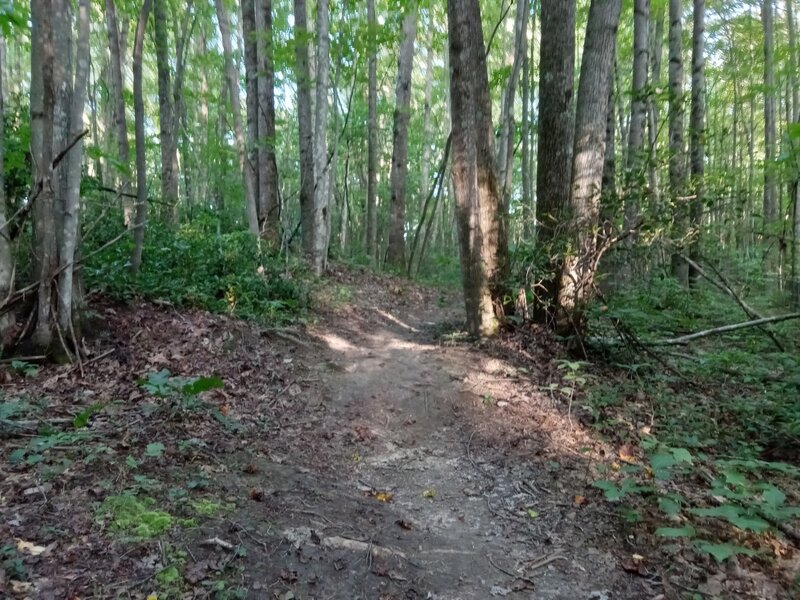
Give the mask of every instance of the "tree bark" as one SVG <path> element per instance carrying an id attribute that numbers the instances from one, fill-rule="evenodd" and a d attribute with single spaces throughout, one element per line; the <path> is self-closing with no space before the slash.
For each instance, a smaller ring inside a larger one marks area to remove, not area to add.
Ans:
<path id="1" fill-rule="evenodd" d="M 121 46 L 115 4 L 114 0 L 105 0 L 105 13 L 110 55 L 109 69 L 111 76 L 111 86 L 114 128 L 117 145 L 118 160 L 123 167 L 116 187 L 122 194 L 130 191 L 130 177 L 128 171 L 130 167 L 129 146 L 126 114 L 124 98 L 124 82 L 122 72 Z M 123 195 L 123 220 L 126 227 L 132 227 L 134 218 L 134 205 L 127 197 Z"/>
<path id="2" fill-rule="evenodd" d="M 800 307 L 800 161 L 795 159 L 792 178 L 790 185 L 790 200 L 793 208 L 792 281 L 792 289 L 793 301 L 796 307 Z M 789 44 L 789 61 L 792 110 L 792 122 L 796 128 L 800 122 L 800 84 L 797 73 L 798 65 L 796 24 L 794 13 L 794 0 L 786 0 L 786 9 Z M 792 142 L 792 152 L 796 157 L 800 152 L 800 145 L 797 138 L 791 138 Z"/>
<path id="3" fill-rule="evenodd" d="M 299 147 L 299 160 L 300 180 L 299 199 L 301 216 L 302 246 L 304 253 L 310 257 L 314 254 L 315 218 L 314 202 L 315 190 L 313 125 L 311 103 L 311 80 L 309 64 L 307 13 L 306 0 L 294 0 L 295 42 L 295 49 Z"/>
<path id="4" fill-rule="evenodd" d="M 396 102 L 393 121 L 393 148 L 390 181 L 391 190 L 389 234 L 387 260 L 387 264 L 400 270 L 405 269 L 405 200 L 408 165 L 408 129 L 410 117 L 411 83 L 416 32 L 417 12 L 416 3 L 409 4 L 403 24 L 403 38 L 399 53 L 396 89 Z"/>
<path id="5" fill-rule="evenodd" d="M 258 135 L 259 139 L 258 152 L 259 177 L 258 190 L 258 217 L 260 229 L 264 238 L 275 247 L 279 244 L 280 230 L 280 207 L 278 199 L 278 177 L 275 147 L 275 119 L 272 0 L 261 0 L 256 9 L 258 15 L 259 31 L 257 48 L 258 58 Z"/>
<path id="6" fill-rule="evenodd" d="M 683 86 L 682 21 L 682 0 L 669 0 L 669 18 L 670 22 L 669 37 L 669 117 L 668 121 L 670 154 L 669 163 L 669 179 L 673 218 L 672 236 L 674 248 L 671 259 L 672 276 L 683 286 L 688 286 L 688 265 L 681 257 L 687 231 L 688 217 L 686 182 L 686 161 L 684 135 L 685 119 L 685 103 Z"/>
<path id="7" fill-rule="evenodd" d="M 329 0 L 317 0 L 316 29 L 317 44 L 316 49 L 315 113 L 314 124 L 313 154 L 314 172 L 314 196 L 313 227 L 314 231 L 312 265 L 315 273 L 320 276 L 327 267 L 329 210 L 330 198 L 330 189 L 328 173 L 327 128 L 330 59 L 329 43 Z"/>
<path id="8" fill-rule="evenodd" d="M 165 204 L 165 210 L 164 215 L 168 223 L 176 224 L 178 212 L 178 169 L 177 146 L 174 136 L 175 129 L 171 79 L 171 70 L 169 62 L 169 42 L 167 28 L 167 16 L 165 8 L 165 0 L 153 0 L 154 32 L 158 81 L 159 117 L 161 160 L 161 199 Z"/>
<path id="9" fill-rule="evenodd" d="M 152 0 L 144 0 L 141 9 L 135 33 L 132 64 L 135 126 L 135 140 L 137 191 L 134 239 L 134 246 L 130 266 L 131 272 L 135 274 L 139 271 L 142 261 L 145 225 L 147 218 L 147 182 L 145 149 L 146 137 L 145 139 L 142 60 L 145 30 L 151 9 Z"/>
<path id="10" fill-rule="evenodd" d="M 763 215 L 764 223 L 762 233 L 766 235 L 771 225 L 778 221 L 778 201 L 774 162 L 776 139 L 775 108 L 774 39 L 774 21 L 773 0 L 762 0 L 762 21 L 764 37 L 764 107 L 765 139 Z"/>
<path id="11" fill-rule="evenodd" d="M 13 291 L 14 285 L 14 264 L 12 243 L 10 233 L 10 225 L 7 219 L 7 201 L 5 189 L 4 155 L 5 149 L 5 142 L 4 127 L 0 126 L 0 302 L 9 297 Z M 0 31 L 0 118 L 5 116 L 5 93 L 4 84 L 6 60 L 6 47 L 4 35 Z M 2 353 L 8 341 L 7 334 L 14 321 L 13 313 L 7 312 L 0 316 L 0 353 Z"/>
<path id="12" fill-rule="evenodd" d="M 550 273 L 544 282 L 545 288 L 535 310 L 537 318 L 548 321 L 558 300 L 558 280 L 560 272 L 559 250 L 556 246 L 557 227 L 562 221 L 571 193 L 571 178 L 574 126 L 573 103 L 576 4 L 574 0 L 543 0 L 541 7 L 540 76 L 539 87 L 539 131 L 537 165 L 537 203 L 536 207 L 537 235 L 537 244 L 550 259 Z"/>
<path id="13" fill-rule="evenodd" d="M 648 166 L 649 188 L 652 201 L 651 206 L 653 213 L 657 215 L 661 210 L 661 202 L 658 151 L 658 135 L 660 127 L 660 113 L 659 100 L 656 94 L 662 85 L 661 70 L 663 50 L 664 18 L 663 7 L 659 7 L 656 21 L 651 20 L 650 35 L 650 84 L 652 90 L 647 99 L 648 129 Z"/>
<path id="14" fill-rule="evenodd" d="M 478 0 L 447 0 L 451 78 L 450 86 L 452 129 L 453 174 L 460 253 L 468 330 L 474 336 L 492 336 L 498 331 L 499 323 L 495 310 L 502 308 L 505 271 L 507 264 L 507 248 L 501 245 L 502 203 L 495 166 L 494 139 L 488 78 L 479 4 Z"/>
<path id="15" fill-rule="evenodd" d="M 76 319 L 77 298 L 74 293 L 76 286 L 74 262 L 78 248 L 78 241 L 80 233 L 80 189 L 83 159 L 83 122 L 86 99 L 90 54 L 89 44 L 90 22 L 90 0 L 79 0 L 77 19 L 78 34 L 76 48 L 74 83 L 72 91 L 70 123 L 71 131 L 68 139 L 78 139 L 66 157 L 67 183 L 62 223 L 63 231 L 59 253 L 60 260 L 58 282 L 57 322 L 62 336 L 71 338 L 77 346 Z M 74 352 L 80 352 L 79 348 L 75 347 Z"/>
<path id="16" fill-rule="evenodd" d="M 569 220 L 567 226 L 573 241 L 574 251 L 564 255 L 558 299 L 557 330 L 563 334 L 573 333 L 580 339 L 584 337 L 586 326 L 586 307 L 593 296 L 595 272 L 602 250 L 598 245 L 598 229 L 606 140 L 609 89 L 616 42 L 616 36 L 621 10 L 621 0 L 592 0 L 589 11 L 578 90 L 572 176 L 572 189 Z"/>
<path id="17" fill-rule="evenodd" d="M 375 0 L 367 0 L 368 35 L 369 47 L 368 70 L 368 125 L 367 190 L 366 223 L 366 249 L 371 261 L 375 261 L 377 257 L 377 110 L 377 46 L 375 6 Z"/>
<path id="18" fill-rule="evenodd" d="M 704 206 L 705 112 L 705 0 L 694 0 L 692 58 L 692 84 L 690 126 L 690 146 L 692 197 L 690 209 L 691 242 L 689 248 L 690 258 L 695 261 L 699 260 Z M 689 274 L 690 285 L 695 285 L 699 274 L 690 265 Z"/>
<path id="19" fill-rule="evenodd" d="M 234 61 L 229 17 L 223 0 L 215 0 L 215 5 L 223 51 L 224 64 L 233 124 L 235 142 L 244 184 L 246 209 L 249 231 L 254 234 L 259 234 L 258 208 L 255 165 L 247 158 L 247 148 L 241 114 L 240 88 L 239 73 Z M 256 77 L 257 67 L 253 62 L 247 45 L 254 43 L 255 29 L 253 19 L 253 0 L 242 0 L 242 25 L 244 33 L 245 59 L 245 70 L 247 81 L 247 93 L 248 109 L 250 103 L 255 101 L 255 93 L 251 99 L 250 79 Z M 250 121 L 250 111 L 248 110 L 248 133 L 254 130 L 257 132 L 257 124 Z"/>
<path id="20" fill-rule="evenodd" d="M 648 43 L 650 0 L 634 0 L 634 36 L 631 116 L 629 130 L 626 172 L 625 211 L 624 229 L 632 229 L 639 218 L 641 195 L 638 191 L 642 187 L 637 183 L 643 175 L 644 155 L 644 130 L 647 108 L 647 78 L 649 58 L 649 47 Z"/>

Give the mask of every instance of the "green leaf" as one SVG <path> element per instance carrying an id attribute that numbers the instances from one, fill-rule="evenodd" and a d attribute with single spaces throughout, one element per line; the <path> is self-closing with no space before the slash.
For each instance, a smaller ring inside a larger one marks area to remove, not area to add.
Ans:
<path id="1" fill-rule="evenodd" d="M 8 459 L 11 464 L 18 464 L 22 462 L 27 452 L 27 448 L 19 448 L 12 451 L 9 455 Z"/>
<path id="2" fill-rule="evenodd" d="M 710 555 L 720 563 L 735 555 L 741 554 L 749 556 L 753 556 L 757 553 L 750 549 L 726 543 L 720 544 L 701 540 L 695 541 L 695 547 L 700 551 Z"/>
<path id="3" fill-rule="evenodd" d="M 673 448 L 671 451 L 675 460 L 679 463 L 683 463 L 692 464 L 693 461 L 692 456 L 688 450 L 684 448 Z"/>
<path id="4" fill-rule="evenodd" d="M 606 500 L 613 501 L 619 500 L 624 495 L 618 487 L 613 482 L 606 480 L 602 480 L 594 482 L 593 486 L 603 491 Z"/>
<path id="5" fill-rule="evenodd" d="M 650 458 L 650 464 L 654 472 L 662 472 L 678 463 L 672 453 L 662 451 L 654 454 Z"/>
<path id="6" fill-rule="evenodd" d="M 770 528 L 769 523 L 759 517 L 748 514 L 745 510 L 740 507 L 728 504 L 712 508 L 695 508 L 690 511 L 697 516 L 723 518 L 738 528 L 757 532 L 761 532 Z"/>
<path id="7" fill-rule="evenodd" d="M 695 533 L 695 528 L 688 524 L 687 526 L 679 528 L 674 528 L 666 527 L 658 528 L 655 532 L 656 535 L 660 537 L 670 538 L 693 537 Z"/>
<path id="8" fill-rule="evenodd" d="M 681 505 L 677 502 L 671 498 L 665 497 L 661 497 L 658 499 L 659 509 L 666 514 L 673 516 L 679 514 L 681 509 Z"/>
<path id="9" fill-rule="evenodd" d="M 210 377 L 201 377 L 184 385 L 182 389 L 183 394 L 187 396 L 194 396 L 209 390 L 222 388 L 224 386 L 222 379 L 216 376 Z"/>
<path id="10" fill-rule="evenodd" d="M 126 459 L 126 464 L 130 469 L 134 469 L 138 468 L 139 464 L 132 456 L 128 455 Z"/>
<path id="11" fill-rule="evenodd" d="M 89 406 L 75 416 L 73 420 L 73 428 L 78 429 L 84 428 L 87 426 L 90 419 L 93 415 L 99 413 L 107 404 L 94 404 Z"/>
<path id="12" fill-rule="evenodd" d="M 763 494 L 762 492 L 762 497 L 765 503 L 771 507 L 778 507 L 784 504 L 786 500 L 786 495 L 779 489 L 773 485 L 765 484 Z"/>
<path id="13" fill-rule="evenodd" d="M 159 457 L 164 453 L 165 448 L 164 444 L 159 442 L 155 442 L 147 445 L 145 452 L 145 456 L 150 457 Z"/>

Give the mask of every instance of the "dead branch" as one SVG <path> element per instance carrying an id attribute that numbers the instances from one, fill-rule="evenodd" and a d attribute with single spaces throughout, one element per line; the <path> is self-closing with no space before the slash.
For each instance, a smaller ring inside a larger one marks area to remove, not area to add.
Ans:
<path id="1" fill-rule="evenodd" d="M 682 345 L 701 338 L 716 335 L 747 328 L 756 327 L 770 323 L 776 323 L 796 319 L 800 319 L 800 312 L 786 314 L 753 320 L 714 328 L 670 339 L 645 342 L 648 346 L 665 346 Z"/>
<path id="2" fill-rule="evenodd" d="M 731 297 L 751 319 L 763 319 L 764 317 L 747 304 L 733 291 L 732 287 L 719 271 L 712 266 L 711 267 L 720 281 L 716 281 L 703 270 L 700 265 L 688 257 L 682 255 L 679 257 L 688 264 L 701 276 L 715 287 Z M 785 352 L 785 349 L 774 333 L 763 326 L 757 326 L 768 336 L 769 336 L 780 352 Z"/>

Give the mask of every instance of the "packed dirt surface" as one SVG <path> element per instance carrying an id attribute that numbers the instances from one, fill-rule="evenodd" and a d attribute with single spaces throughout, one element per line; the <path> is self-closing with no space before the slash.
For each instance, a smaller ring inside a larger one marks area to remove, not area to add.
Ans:
<path id="1" fill-rule="evenodd" d="M 387 277 L 339 272 L 315 295 L 316 317 L 304 327 L 269 329 L 199 312 L 145 304 L 98 306 L 97 332 L 83 366 L 43 367 L 36 372 L 18 364 L 6 374 L 5 397 L 23 406 L 0 422 L 3 459 L 0 463 L 0 596 L 11 598 L 91 598 L 464 599 L 515 598 L 597 600 L 687 597 L 689 564 L 647 565 L 647 550 L 620 529 L 618 518 L 593 487 L 592 464 L 605 460 L 607 450 L 574 423 L 563 393 L 553 394 L 559 348 L 539 331 L 524 347 L 478 346 L 460 336 L 461 304 L 456 293 L 415 287 Z M 166 377 L 218 375 L 225 387 L 193 394 Z"/>

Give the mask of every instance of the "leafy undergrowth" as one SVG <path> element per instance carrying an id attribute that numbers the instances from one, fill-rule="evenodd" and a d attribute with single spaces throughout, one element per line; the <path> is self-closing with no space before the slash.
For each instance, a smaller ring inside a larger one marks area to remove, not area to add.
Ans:
<path id="1" fill-rule="evenodd" d="M 797 555 L 800 542 L 800 397 L 800 327 L 795 320 L 769 326 L 770 335 L 757 328 L 743 329 L 726 335 L 706 337 L 685 345 L 661 346 L 647 343 L 749 319 L 730 297 L 705 284 L 688 293 L 669 279 L 658 279 L 613 298 L 608 305 L 598 307 L 592 322 L 596 345 L 603 354 L 594 364 L 568 363 L 573 382 L 560 386 L 561 393 L 574 395 L 573 415 L 619 449 L 607 465 L 600 465 L 595 485 L 640 535 L 645 535 L 673 560 L 681 559 L 691 566 L 716 563 L 733 564 L 742 577 L 731 576 L 731 569 L 712 569 L 701 592 L 714 597 L 758 597 L 756 580 L 762 578 L 795 594 L 800 593 L 800 563 Z M 741 296 L 758 311 L 766 315 L 787 312 L 764 295 L 745 296 Z"/>
<path id="2" fill-rule="evenodd" d="M 190 597 L 229 598 L 244 597 L 245 548 L 233 542 L 221 562 L 193 556 L 186 536 L 192 537 L 195 556 L 204 536 L 237 539 L 233 511 L 253 501 L 246 490 L 230 490 L 220 483 L 220 474 L 229 471 L 230 455 L 264 452 L 276 445 L 286 452 L 298 451 L 292 437 L 276 442 L 288 429 L 286 421 L 309 415 L 310 408 L 300 401 L 301 386 L 291 350 L 270 341 L 269 334 L 252 324 L 199 311 L 183 311 L 136 301 L 130 307 L 104 301 L 95 306 L 95 339 L 89 342 L 90 356 L 82 366 L 38 366 L 19 360 L 7 366 L 0 395 L 0 588 L 11 597 L 141 597 L 176 598 L 188 593 Z"/>
<path id="3" fill-rule="evenodd" d="M 156 301 L 164 301 L 180 307 L 198 307 L 217 313 L 270 323 L 290 321 L 308 303 L 303 280 L 308 274 L 302 264 L 293 260 L 290 270 L 283 258 L 247 232 L 213 234 L 201 218 L 196 223 L 183 226 L 176 231 L 160 226 L 149 227 L 146 233 L 141 272 L 134 276 L 130 275 L 128 267 L 132 249 L 132 240 L 129 235 L 88 258 L 85 268 L 87 286 L 113 298 L 128 300 L 137 296 Z M 98 229 L 87 242 L 90 247 L 100 248 L 119 233 Z"/>

